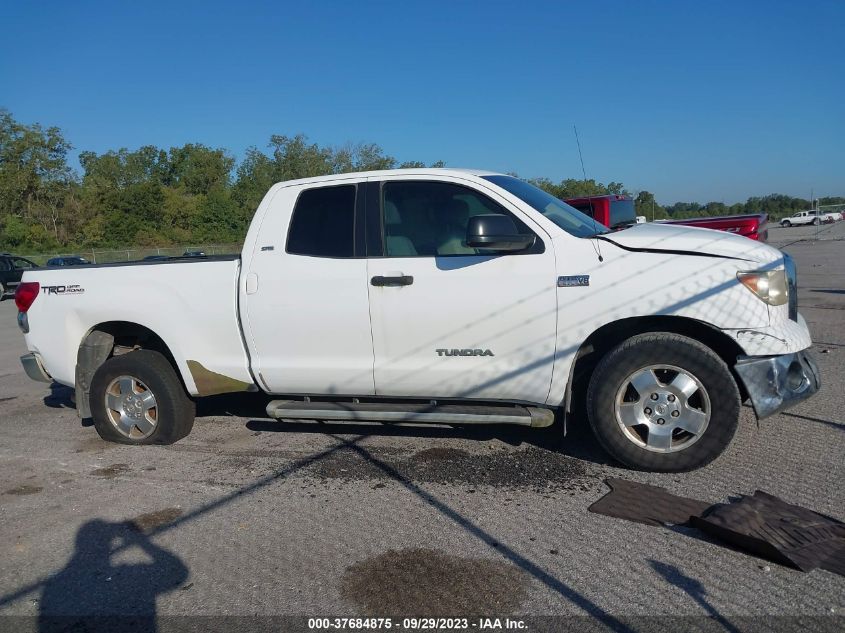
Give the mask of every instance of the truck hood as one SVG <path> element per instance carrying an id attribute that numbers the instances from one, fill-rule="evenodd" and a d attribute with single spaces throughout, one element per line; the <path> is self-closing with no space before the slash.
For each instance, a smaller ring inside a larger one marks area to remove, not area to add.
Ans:
<path id="1" fill-rule="evenodd" d="M 626 250 L 642 252 L 664 252 L 697 256 L 727 258 L 765 264 L 776 261 L 784 256 L 780 251 L 770 246 L 748 238 L 722 231 L 693 227 L 650 223 L 636 225 L 622 231 L 600 235 L 595 238 L 612 243 Z"/>

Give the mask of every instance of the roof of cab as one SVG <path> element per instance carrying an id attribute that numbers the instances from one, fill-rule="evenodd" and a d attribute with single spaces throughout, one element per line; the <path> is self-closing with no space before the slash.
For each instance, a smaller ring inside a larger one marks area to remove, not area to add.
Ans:
<path id="1" fill-rule="evenodd" d="M 470 175 L 480 177 L 494 175 L 504 175 L 499 172 L 478 169 L 458 168 L 404 168 L 402 169 L 380 170 L 358 172 L 342 173 L 311 177 L 280 182 L 276 185 L 284 187 L 305 184 L 310 184 L 352 179 L 359 179 L 365 177 L 377 177 L 401 175 L 414 176 Z"/>

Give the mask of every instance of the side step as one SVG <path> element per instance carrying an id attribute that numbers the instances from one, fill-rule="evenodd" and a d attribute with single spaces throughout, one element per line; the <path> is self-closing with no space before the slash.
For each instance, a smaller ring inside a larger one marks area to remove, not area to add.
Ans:
<path id="1" fill-rule="evenodd" d="M 475 406 L 440 404 L 320 402 L 310 402 L 294 400 L 274 400 L 268 404 L 266 410 L 269 416 L 278 419 L 301 419 L 335 421 L 368 421 L 400 423 L 473 424 L 511 424 L 534 427 L 548 427 L 554 423 L 554 411 L 538 407 L 506 406 Z"/>

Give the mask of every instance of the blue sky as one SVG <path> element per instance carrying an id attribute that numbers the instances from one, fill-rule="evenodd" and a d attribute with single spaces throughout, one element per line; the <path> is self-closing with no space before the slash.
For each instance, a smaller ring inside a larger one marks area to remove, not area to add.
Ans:
<path id="1" fill-rule="evenodd" d="M 517 172 L 524 177 L 582 177 L 572 126 L 578 125 L 588 177 L 655 192 L 658 201 L 735 201 L 776 191 L 802 197 L 845 194 L 845 2 L 720 2 L 497 2 L 215 2 L 7 2 L 0 9 L 5 24 L 0 42 L 0 104 L 21 121 L 60 126 L 76 149 L 98 151 L 151 144 L 167 147 L 193 141 L 230 149 L 238 159 L 249 145 L 264 148 L 271 134 L 305 134 L 318 143 L 375 142 L 396 158 Z"/>

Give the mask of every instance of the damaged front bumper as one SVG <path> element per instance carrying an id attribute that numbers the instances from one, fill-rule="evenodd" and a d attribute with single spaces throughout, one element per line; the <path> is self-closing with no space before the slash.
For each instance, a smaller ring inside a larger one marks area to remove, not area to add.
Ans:
<path id="1" fill-rule="evenodd" d="M 747 391 L 758 419 L 763 419 L 788 408 L 816 393 L 821 385 L 819 369 L 809 350 L 809 348 L 795 353 L 773 356 L 739 356 L 735 368 Z"/>

